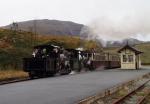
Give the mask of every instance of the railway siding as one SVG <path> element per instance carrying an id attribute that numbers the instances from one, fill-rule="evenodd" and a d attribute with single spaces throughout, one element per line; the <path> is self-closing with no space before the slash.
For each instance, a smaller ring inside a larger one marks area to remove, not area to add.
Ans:
<path id="1" fill-rule="evenodd" d="M 119 85 L 114 86 L 113 88 L 107 89 L 103 92 L 94 96 L 81 100 L 78 104 L 124 104 L 122 103 L 118 103 L 124 99 L 130 94 L 134 93 L 136 90 L 144 88 L 145 84 L 150 83 L 149 81 L 150 79 L 150 73 L 149 73 L 147 74 L 146 74 L 142 76 L 135 79 L 131 80 Z M 148 87 L 146 95 L 144 91 L 144 94 L 143 93 L 139 93 L 139 95 L 143 95 L 143 96 L 138 99 L 138 103 L 136 104 L 142 104 L 142 102 L 144 102 L 147 98 L 150 92 L 149 93 L 150 88 L 149 84 Z M 135 104 L 137 103 L 132 103 Z M 132 104 L 131 102 L 130 104 Z"/>
<path id="2" fill-rule="evenodd" d="M 145 83 L 141 83 L 141 82 L 136 85 L 135 87 L 138 87 L 132 91 L 128 93 L 124 96 L 122 97 L 118 100 L 117 100 L 113 103 L 111 104 L 142 104 L 142 103 L 147 95 L 148 95 L 149 92 L 148 91 L 150 90 L 149 86 L 150 87 L 149 85 L 150 81 L 150 80 L 146 80 L 148 81 L 142 81 Z"/>

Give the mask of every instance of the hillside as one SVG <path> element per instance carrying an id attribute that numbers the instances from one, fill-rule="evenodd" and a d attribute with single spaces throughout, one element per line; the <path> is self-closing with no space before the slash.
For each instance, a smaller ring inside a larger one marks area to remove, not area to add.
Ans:
<path id="1" fill-rule="evenodd" d="M 60 35 L 67 36 L 79 36 L 84 39 L 86 38 L 91 39 L 89 38 L 98 34 L 92 33 L 91 32 L 91 28 L 88 26 L 81 24 L 76 23 L 69 21 L 52 20 L 44 19 L 40 19 L 42 20 L 32 20 L 20 22 L 17 22 L 16 21 L 17 25 L 16 29 L 19 30 L 36 33 L 40 35 L 53 35 L 51 36 L 57 35 L 62 36 Z M 106 44 L 107 47 L 117 47 L 125 45 L 127 42 L 127 40 L 129 44 L 133 45 L 141 43 L 143 43 L 144 42 L 136 39 L 130 38 L 129 39 L 125 39 L 121 41 L 108 41 Z M 1 28 L 8 29 L 12 29 L 13 25 L 14 24 L 12 24 L 8 25 Z"/>
<path id="2" fill-rule="evenodd" d="M 75 23 L 73 22 L 67 21 L 51 20 L 46 19 L 43 19 L 39 20 L 33 20 L 21 22 L 17 22 L 18 26 L 19 31 L 20 30 L 29 31 L 35 32 L 35 29 L 37 33 L 41 35 L 52 35 L 50 34 L 57 35 L 71 35 L 69 36 L 73 35 L 73 36 L 75 35 L 76 36 L 80 35 L 80 32 L 82 28 L 85 25 Z M 7 26 L 2 27 L 5 29 L 10 29 L 12 26 L 12 24 L 11 24 Z"/>
<path id="3" fill-rule="evenodd" d="M 8 69 L 12 68 L 17 69 L 15 68 L 21 67 L 22 59 L 23 57 L 31 55 L 30 54 L 32 45 L 31 47 L 31 45 L 30 34 L 29 34 L 25 32 L 17 32 L 17 33 L 13 31 L 8 30 L 0 29 L 0 69 Z"/>
<path id="4" fill-rule="evenodd" d="M 120 47 L 126 45 L 127 43 L 131 45 L 135 45 L 139 44 L 144 43 L 144 42 L 137 39 L 131 38 L 127 38 L 129 39 L 124 39 L 121 41 L 108 41 L 106 45 L 108 47 Z"/>
<path id="5" fill-rule="evenodd" d="M 144 52 L 141 56 L 142 56 L 141 59 L 144 65 L 145 64 L 149 64 L 150 66 L 150 42 L 146 42 L 148 43 L 144 43 L 136 45 L 135 47 L 141 51 Z"/>
<path id="6" fill-rule="evenodd" d="M 35 40 L 32 33 L 23 31 L 15 31 L 4 29 L 0 29 L 0 70 L 3 69 L 21 69 L 22 67 L 22 58 L 26 57 L 30 57 L 32 53 L 33 46 L 36 45 L 50 43 L 61 46 L 65 48 L 76 48 L 80 46 L 84 47 L 87 49 L 95 48 L 99 46 L 93 41 L 82 40 L 78 37 L 72 36 L 66 36 L 48 35 L 38 35 Z"/>

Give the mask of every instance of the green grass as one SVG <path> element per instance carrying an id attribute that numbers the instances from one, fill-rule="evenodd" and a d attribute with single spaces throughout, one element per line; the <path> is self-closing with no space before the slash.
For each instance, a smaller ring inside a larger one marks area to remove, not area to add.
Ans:
<path id="1" fill-rule="evenodd" d="M 141 44 L 135 46 L 136 48 L 143 52 L 143 54 L 141 54 L 141 60 L 143 64 L 150 65 L 150 42 Z"/>

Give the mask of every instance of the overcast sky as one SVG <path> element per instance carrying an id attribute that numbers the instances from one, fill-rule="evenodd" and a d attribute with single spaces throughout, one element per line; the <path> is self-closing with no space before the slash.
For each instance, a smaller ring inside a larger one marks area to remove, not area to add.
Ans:
<path id="1" fill-rule="evenodd" d="M 100 23 L 100 28 L 102 25 L 101 23 L 105 24 L 106 20 L 107 21 L 106 25 L 110 27 L 110 23 L 114 25 L 115 26 L 111 26 L 112 30 L 113 29 L 125 23 L 126 26 L 124 28 L 137 26 L 141 28 L 145 28 L 147 29 L 142 29 L 137 32 L 137 30 L 138 29 L 134 29 L 134 32 L 130 32 L 130 33 L 139 35 L 138 38 L 143 38 L 140 34 L 149 34 L 150 32 L 149 27 L 150 29 L 150 0 L 1 0 L 0 7 L 0 26 L 6 25 L 14 21 L 16 22 L 29 20 L 34 19 L 55 19 L 60 20 L 71 21 L 84 24 L 87 25 L 95 25 L 94 23 L 97 23 L 99 20 L 98 24 L 96 24 L 97 27 Z M 150 36 L 146 35 L 146 36 L 150 41 Z M 127 23 L 130 24 L 130 23 L 133 25 L 128 26 Z M 121 29 L 121 33 L 125 31 L 124 30 L 122 31 Z M 96 31 L 98 30 L 100 29 L 96 29 Z M 108 29 L 107 27 L 106 32 Z M 126 23 L 124 22 L 127 21 Z"/>

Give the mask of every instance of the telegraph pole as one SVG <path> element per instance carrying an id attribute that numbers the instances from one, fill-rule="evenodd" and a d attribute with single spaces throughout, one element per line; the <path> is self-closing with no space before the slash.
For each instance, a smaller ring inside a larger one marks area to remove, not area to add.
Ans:
<path id="1" fill-rule="evenodd" d="M 18 32 L 18 24 L 15 22 L 13 22 L 11 26 L 11 30 L 13 31 L 12 34 L 12 40 L 15 44 L 16 41 L 16 37 L 17 39 L 16 34 L 17 30 Z"/>
<path id="2" fill-rule="evenodd" d="M 37 40 L 37 20 L 34 20 L 33 23 L 34 32 L 33 39 L 33 45 L 35 45 Z"/>
<path id="3" fill-rule="evenodd" d="M 15 33 L 18 29 L 18 24 L 14 22 L 13 22 L 11 27 L 11 31 L 12 29 Z"/>
<path id="4" fill-rule="evenodd" d="M 34 39 L 33 34 L 33 27 L 31 26 L 27 29 L 29 29 L 30 35 L 30 45 L 28 46 L 34 46 L 33 39 Z"/>

